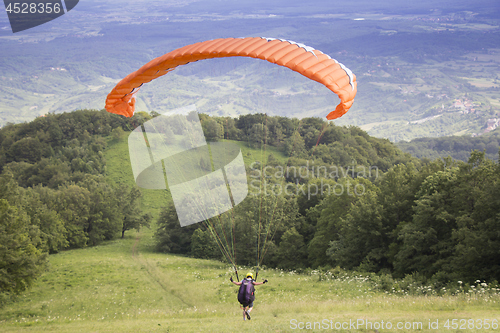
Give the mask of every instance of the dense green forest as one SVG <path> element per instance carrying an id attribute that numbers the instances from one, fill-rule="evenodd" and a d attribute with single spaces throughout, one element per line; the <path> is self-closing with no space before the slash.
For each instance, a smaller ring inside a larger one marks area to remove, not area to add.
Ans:
<path id="1" fill-rule="evenodd" d="M 138 199 L 140 195 L 139 189 L 120 185 L 111 186 L 105 181 L 106 162 L 102 156 L 107 143 L 106 138 L 116 136 L 131 126 L 130 122 L 117 116 L 102 112 L 85 110 L 76 112 L 41 117 L 29 123 L 7 125 L 0 130 L 0 238 L 0 298 L 26 290 L 46 268 L 47 254 L 67 249 L 95 245 L 123 234 L 126 230 L 149 224 L 150 216 L 141 212 Z"/>
<path id="2" fill-rule="evenodd" d="M 166 204 L 156 222 L 140 205 L 141 191 L 137 188 L 106 181 L 106 163 L 103 152 L 113 140 L 125 140 L 125 134 L 158 114 L 139 113 L 128 119 L 101 111 L 82 110 L 70 113 L 50 114 L 28 123 L 7 125 L 0 130 L 0 302 L 28 288 L 45 269 L 48 255 L 62 250 L 96 245 L 103 241 L 123 236 L 127 230 L 152 225 L 156 228 L 155 240 L 158 251 L 183 254 L 201 258 L 214 258 L 240 265 L 264 265 L 287 269 L 332 268 L 378 273 L 389 278 L 410 279 L 414 282 L 446 284 L 452 281 L 499 280 L 500 222 L 500 166 L 476 150 L 466 162 L 443 159 L 423 161 L 404 153 L 388 140 L 373 138 L 357 127 L 339 127 L 318 118 L 291 119 L 260 114 L 244 115 L 237 118 L 199 116 L 208 141 L 231 140 L 260 153 L 261 158 L 246 163 L 250 192 L 246 199 L 229 213 L 202 223 L 180 228 L 173 203 Z M 224 230 L 231 230 L 233 241 L 223 243 L 219 237 Z"/>
<path id="3" fill-rule="evenodd" d="M 179 228 L 173 204 L 165 209 L 158 220 L 157 247 L 159 251 L 189 254 L 202 258 L 217 258 L 231 262 L 237 257 L 239 264 L 254 265 L 263 264 L 286 269 L 335 268 L 377 273 L 422 284 L 430 283 L 441 287 L 451 282 L 484 280 L 497 282 L 500 277 L 500 267 L 496 256 L 500 248 L 499 194 L 500 166 L 485 156 L 485 152 L 477 151 L 470 152 L 467 162 L 452 159 L 420 160 L 403 153 L 388 141 L 371 137 L 357 127 L 337 127 L 314 118 L 297 120 L 259 115 L 242 116 L 228 126 L 222 118 L 203 118 L 204 129 L 220 127 L 219 135 L 213 135 L 211 139 L 221 139 L 227 133 L 265 151 L 266 145 L 280 146 L 288 158 L 284 163 L 270 154 L 264 169 L 258 160 L 248 169 L 250 187 L 255 190 L 225 218 L 216 218 L 203 225 L 196 225 L 185 228 Z M 299 175 L 291 171 L 301 170 Z"/>

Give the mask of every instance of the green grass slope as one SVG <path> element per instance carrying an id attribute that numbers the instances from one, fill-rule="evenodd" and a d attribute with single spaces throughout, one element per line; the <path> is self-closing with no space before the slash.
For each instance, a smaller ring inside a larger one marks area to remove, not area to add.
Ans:
<path id="1" fill-rule="evenodd" d="M 106 166 L 106 176 L 108 181 L 115 184 L 125 184 L 129 186 L 135 186 L 134 179 L 132 171 L 128 146 L 128 132 L 127 135 L 119 139 L 108 138 L 108 145 L 105 152 Z M 262 161 L 266 162 L 269 155 L 272 154 L 279 162 L 286 163 L 289 158 L 275 147 L 267 145 L 261 149 L 250 147 L 244 142 L 238 141 L 226 140 L 238 145 L 241 149 L 245 165 L 249 166 L 255 161 Z M 141 188 L 142 198 L 142 207 L 144 211 L 152 214 L 155 220 L 158 217 L 162 207 L 166 205 L 171 200 L 171 196 L 168 190 L 150 190 Z"/>
<path id="2" fill-rule="evenodd" d="M 128 231 L 125 238 L 111 241 L 95 247 L 66 251 L 49 256 L 49 270 L 37 280 L 33 288 L 0 310 L 0 332 L 294 332 L 300 327 L 311 325 L 311 331 L 367 332 L 394 331 L 397 324 L 408 326 L 396 331 L 441 332 L 450 331 L 453 319 L 459 324 L 465 323 L 468 332 L 484 332 L 479 326 L 487 318 L 491 329 L 500 319 L 500 295 L 498 290 L 477 284 L 473 287 L 457 285 L 457 290 L 435 292 L 420 286 L 413 295 L 402 292 L 398 285 L 358 275 L 312 271 L 302 274 L 271 269 L 261 269 L 259 279 L 268 278 L 269 284 L 258 286 L 252 320 L 244 322 L 236 298 L 237 287 L 229 282 L 229 277 L 234 275 L 229 264 L 154 252 L 154 227 L 139 232 Z M 119 140 L 110 140 L 105 155 L 107 162 L 107 176 L 110 181 L 133 185 L 126 137 Z M 246 165 L 272 152 L 279 159 L 286 158 L 276 150 L 268 148 L 264 151 L 249 148 L 242 142 L 241 146 Z M 144 208 L 159 211 L 167 194 L 163 191 L 143 192 Z M 240 277 L 251 268 L 239 267 Z M 430 322 L 439 324 L 437 329 L 428 326 Z M 389 321 L 393 328 L 387 329 Z"/>
<path id="3" fill-rule="evenodd" d="M 262 270 L 258 278 L 268 278 L 268 284 L 257 287 L 255 306 L 251 321 L 243 322 L 235 293 L 237 288 L 227 280 L 233 273 L 225 263 L 156 253 L 152 252 L 152 231 L 146 230 L 140 233 L 131 232 L 125 239 L 114 241 L 92 248 L 68 251 L 50 256 L 50 271 L 40 278 L 32 290 L 19 297 L 17 302 L 7 306 L 0 311 L 0 324 L 3 332 L 250 332 L 293 332 L 299 323 L 316 322 L 331 325 L 364 321 L 363 325 L 332 331 L 351 332 L 375 332 L 375 326 L 365 328 L 368 320 L 374 325 L 386 324 L 423 325 L 421 330 L 405 329 L 399 331 L 440 332 L 449 331 L 444 326 L 447 320 L 474 320 L 474 325 L 487 318 L 490 324 L 499 319 L 500 299 L 498 292 L 465 292 L 457 296 L 437 295 L 414 296 L 376 291 L 366 278 L 353 276 L 335 277 L 314 271 L 307 275 L 268 269 Z M 429 329 L 429 321 L 439 323 L 439 329 Z M 469 328 L 467 332 L 483 332 L 483 329 Z M 247 268 L 241 267 L 240 272 L 246 272 Z M 317 325 L 315 331 L 321 331 Z"/>

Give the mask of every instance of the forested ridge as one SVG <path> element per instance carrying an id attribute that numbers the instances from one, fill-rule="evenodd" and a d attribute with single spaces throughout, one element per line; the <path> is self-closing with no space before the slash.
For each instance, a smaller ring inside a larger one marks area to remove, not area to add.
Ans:
<path id="1" fill-rule="evenodd" d="M 500 280 L 500 265 L 497 259 L 500 252 L 500 167 L 481 152 L 473 152 L 467 163 L 446 159 L 422 161 L 404 153 L 387 140 L 373 138 L 357 127 L 339 127 L 317 118 L 293 119 L 255 114 L 236 118 L 199 116 L 208 141 L 233 140 L 254 150 L 260 150 L 262 158 L 247 165 L 250 193 L 244 201 L 233 209 L 234 251 L 238 265 L 256 265 L 256 247 L 263 249 L 261 264 L 286 269 L 342 269 L 359 271 L 426 283 L 431 281 L 445 285 L 451 281 Z M 140 189 L 106 181 L 106 163 L 103 152 L 112 140 L 122 140 L 125 133 L 158 115 L 139 113 L 129 120 L 103 111 L 82 110 L 63 114 L 50 114 L 28 123 L 7 125 L 0 130 L 0 297 L 4 298 L 27 289 L 46 268 L 48 254 L 67 249 L 96 245 L 103 241 L 120 237 L 128 230 L 152 224 L 157 228 L 155 238 L 158 251 L 225 260 L 209 229 L 202 223 L 183 228 L 179 226 L 173 204 L 167 204 L 157 221 L 151 221 L 151 215 L 140 207 Z M 281 154 L 270 154 L 266 147 L 272 147 Z"/>
<path id="2" fill-rule="evenodd" d="M 433 159 L 449 156 L 457 160 L 468 161 L 471 150 L 485 151 L 486 157 L 492 160 L 498 160 L 498 149 L 500 141 L 500 128 L 485 134 L 476 137 L 464 136 L 452 136 L 433 138 L 424 138 L 414 139 L 409 142 L 400 142 L 396 145 L 404 151 L 409 153 L 416 157 L 421 158 Z"/>

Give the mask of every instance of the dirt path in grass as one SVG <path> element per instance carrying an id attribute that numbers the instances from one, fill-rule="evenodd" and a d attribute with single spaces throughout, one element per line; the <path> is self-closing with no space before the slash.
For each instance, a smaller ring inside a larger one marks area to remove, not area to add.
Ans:
<path id="1" fill-rule="evenodd" d="M 191 307 L 194 305 L 192 304 L 181 297 L 172 286 L 168 281 L 172 280 L 170 276 L 166 273 L 159 269 L 154 265 L 150 263 L 148 259 L 145 258 L 139 254 L 138 246 L 140 242 L 142 233 L 138 231 L 132 248 L 132 255 L 133 259 L 137 261 L 144 269 L 149 276 L 151 280 L 161 287 L 166 293 L 174 297 L 186 306 Z"/>
<path id="2" fill-rule="evenodd" d="M 135 258 L 137 257 L 138 253 L 138 245 L 140 241 L 141 237 L 141 233 L 139 232 L 138 231 L 134 242 L 134 243 L 132 247 L 132 257 Z"/>

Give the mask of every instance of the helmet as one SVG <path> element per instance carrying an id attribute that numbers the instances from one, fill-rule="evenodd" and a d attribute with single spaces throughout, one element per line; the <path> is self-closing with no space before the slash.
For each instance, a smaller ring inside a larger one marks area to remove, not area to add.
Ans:
<path id="1" fill-rule="evenodd" d="M 246 277 L 248 278 L 249 277 L 253 279 L 253 275 L 250 271 L 249 273 L 247 273 Z"/>

